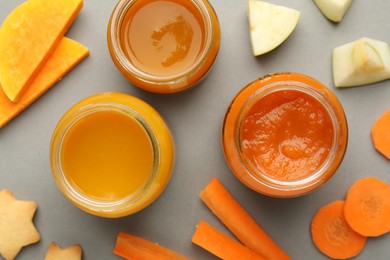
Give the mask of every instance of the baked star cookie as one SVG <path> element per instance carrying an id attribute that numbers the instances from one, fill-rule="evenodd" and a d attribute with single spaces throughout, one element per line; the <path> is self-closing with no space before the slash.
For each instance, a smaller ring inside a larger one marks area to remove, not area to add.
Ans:
<path id="1" fill-rule="evenodd" d="M 56 244 L 57 243 L 52 242 L 49 247 L 45 260 L 80 260 L 82 257 L 82 251 L 81 246 L 77 244 L 63 249 Z"/>
<path id="2" fill-rule="evenodd" d="M 16 199 L 14 195 L 9 190 L 5 189 L 0 191 L 0 252 L 3 257 L 8 260 L 10 259 L 14 259 L 19 252 L 23 247 L 39 241 L 40 240 L 40 236 L 33 223 L 33 217 L 37 207 L 36 203 L 32 201 L 24 201 Z"/>

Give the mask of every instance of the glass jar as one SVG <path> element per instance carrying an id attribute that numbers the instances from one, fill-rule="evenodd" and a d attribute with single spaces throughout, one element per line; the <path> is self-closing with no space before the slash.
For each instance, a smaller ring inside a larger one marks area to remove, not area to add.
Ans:
<path id="1" fill-rule="evenodd" d="M 226 113 L 223 124 L 222 137 L 222 144 L 225 157 L 233 173 L 240 181 L 250 188 L 260 193 L 273 197 L 295 197 L 308 193 L 327 181 L 335 173 L 342 161 L 346 151 L 348 136 L 347 122 L 342 106 L 332 91 L 316 80 L 308 76 L 296 73 L 280 73 L 268 75 L 252 82 L 245 87 L 235 96 Z"/>
<path id="2" fill-rule="evenodd" d="M 107 38 L 109 51 L 113 61 L 122 74 L 133 84 L 147 91 L 158 93 L 170 93 L 182 91 L 195 85 L 204 77 L 211 68 L 219 51 L 220 43 L 220 27 L 218 19 L 210 3 L 206 0 L 164 0 L 160 1 L 144 0 L 120 0 L 113 11 L 108 26 Z"/>
<path id="3" fill-rule="evenodd" d="M 50 162 L 53 176 L 59 189 L 74 205 L 87 212 L 99 216 L 113 218 L 129 215 L 139 211 L 155 201 L 164 189 L 169 181 L 174 161 L 174 147 L 171 135 L 167 126 L 161 116 L 149 105 L 143 101 L 127 94 L 108 92 L 89 97 L 79 102 L 66 112 L 59 122 L 52 136 L 50 154 Z"/>

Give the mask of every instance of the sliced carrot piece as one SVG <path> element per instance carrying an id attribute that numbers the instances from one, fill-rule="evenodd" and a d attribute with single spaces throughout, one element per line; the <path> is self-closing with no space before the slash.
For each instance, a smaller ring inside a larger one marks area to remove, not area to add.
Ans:
<path id="1" fill-rule="evenodd" d="M 372 128 L 371 133 L 372 138 L 375 148 L 388 159 L 390 159 L 390 109 L 389 109 L 378 118 L 374 124 Z"/>
<path id="2" fill-rule="evenodd" d="M 388 184 L 374 177 L 368 177 L 356 181 L 350 188 L 347 194 L 344 212 L 346 220 L 352 229 L 364 236 L 375 237 L 386 233 L 390 231 L 390 188 Z"/>
<path id="3" fill-rule="evenodd" d="M 8 122 L 15 117 L 43 94 L 60 79 L 75 66 L 89 54 L 88 48 L 68 38 L 64 37 L 55 50 L 52 55 L 37 76 L 21 99 L 16 103 L 9 100 L 0 86 L 0 128 L 4 126 Z"/>
<path id="4" fill-rule="evenodd" d="M 344 217 L 343 211 L 345 202 L 343 201 L 335 201 L 319 209 L 312 220 L 311 227 L 311 233 L 313 242 L 320 251 L 327 256 L 334 259 L 345 259 L 353 257 L 359 254 L 364 247 L 367 238 L 357 233 L 349 226 Z"/>
<path id="5" fill-rule="evenodd" d="M 5 92 L 9 99 L 15 102 L 19 100 L 52 53 L 59 42 L 76 17 L 83 5 L 83 0 L 28 0 L 20 5 L 11 12 L 2 24 L 0 31 L 0 81 Z"/>
<path id="6" fill-rule="evenodd" d="M 201 199 L 235 236 L 248 248 L 267 259 L 275 259 L 279 260 L 286 259 L 291 259 L 255 221 L 252 217 L 234 198 L 218 179 L 214 178 L 204 189 L 199 195 Z"/>
<path id="7" fill-rule="evenodd" d="M 192 242 L 203 248 L 218 257 L 222 259 L 243 260 L 248 260 L 253 259 L 264 260 L 266 259 L 258 255 L 240 243 L 221 232 L 216 229 L 204 221 L 200 221 L 197 226 L 196 230 L 192 238 Z"/>
<path id="8" fill-rule="evenodd" d="M 126 259 L 149 260 L 151 259 L 156 260 L 188 260 L 190 259 L 162 246 L 144 239 L 124 232 L 120 232 L 117 237 L 117 241 L 113 252 L 117 255 Z"/>

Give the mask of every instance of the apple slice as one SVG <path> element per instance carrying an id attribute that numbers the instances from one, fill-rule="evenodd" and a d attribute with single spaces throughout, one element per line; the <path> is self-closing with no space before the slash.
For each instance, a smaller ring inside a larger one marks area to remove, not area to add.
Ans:
<path id="1" fill-rule="evenodd" d="M 326 18 L 334 22 L 340 22 L 349 8 L 352 2 L 352 0 L 313 0 L 314 2 Z"/>
<path id="2" fill-rule="evenodd" d="M 259 0 L 248 0 L 248 14 L 250 30 L 250 35 L 253 52 L 253 56 L 257 56 L 266 53 L 274 49 L 287 39 L 289 35 L 293 32 L 298 22 L 300 15 L 300 11 L 282 6 L 275 5 Z"/>
<path id="3" fill-rule="evenodd" d="M 368 38 L 361 38 L 361 39 L 348 43 L 338 47 L 333 50 L 333 73 L 334 83 L 336 87 L 344 87 L 364 85 L 369 84 L 388 79 L 390 78 L 390 51 L 388 43 Z"/>

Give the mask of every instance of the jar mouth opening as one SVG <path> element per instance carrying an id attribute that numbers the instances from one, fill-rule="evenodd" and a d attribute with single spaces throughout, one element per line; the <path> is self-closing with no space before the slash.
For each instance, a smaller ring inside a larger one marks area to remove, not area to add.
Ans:
<path id="1" fill-rule="evenodd" d="M 341 162 L 343 155 L 337 165 L 334 165 L 334 161 L 339 159 L 338 149 L 340 148 L 340 138 L 339 134 L 343 131 L 342 127 L 339 122 L 341 121 L 342 116 L 338 112 L 332 101 L 321 91 L 302 82 L 291 80 L 287 80 L 285 81 L 280 81 L 268 84 L 262 87 L 253 93 L 244 104 L 241 109 L 235 123 L 235 144 L 239 159 L 246 169 L 249 175 L 255 180 L 271 188 L 278 189 L 298 190 L 305 189 L 318 183 L 322 182 L 325 176 L 331 177 Z M 243 154 L 241 146 L 241 128 L 242 120 L 255 103 L 269 94 L 287 90 L 292 90 L 307 94 L 312 97 L 321 104 L 328 114 L 332 124 L 333 130 L 333 140 L 327 157 L 312 173 L 300 178 L 292 180 L 281 180 L 273 177 L 255 167 L 251 161 Z M 334 168 L 333 172 L 328 169 L 333 167 Z"/>
<path id="2" fill-rule="evenodd" d="M 160 153 L 158 140 L 156 135 L 153 130 L 142 116 L 138 112 L 131 108 L 121 104 L 109 102 L 100 102 L 86 105 L 78 109 L 69 115 L 65 114 L 57 127 L 56 135 L 53 137 L 51 166 L 53 175 L 58 187 L 62 190 L 64 195 L 72 201 L 85 208 L 95 211 L 109 212 L 129 207 L 144 197 L 145 194 L 149 192 L 158 174 L 159 168 Z M 144 183 L 133 192 L 125 197 L 116 199 L 95 197 L 87 194 L 73 184 L 67 177 L 62 165 L 61 152 L 66 138 L 70 131 L 80 120 L 104 111 L 113 111 L 127 116 L 138 123 L 145 131 L 151 145 L 153 159 L 153 163 L 148 177 Z"/>
<path id="3" fill-rule="evenodd" d="M 173 84 L 181 81 L 196 73 L 206 60 L 212 47 L 214 34 L 213 31 L 213 21 L 206 5 L 202 0 L 188 0 L 195 7 L 202 19 L 204 30 L 204 39 L 202 42 L 201 49 L 193 63 L 184 70 L 178 73 L 169 75 L 156 75 L 148 73 L 134 65 L 126 55 L 124 50 L 120 43 L 121 31 L 126 15 L 132 7 L 138 0 L 120 0 L 113 11 L 109 25 L 109 33 L 108 37 L 111 44 L 113 52 L 111 53 L 115 58 L 123 69 L 130 73 L 135 77 L 141 80 L 158 85 Z"/>

